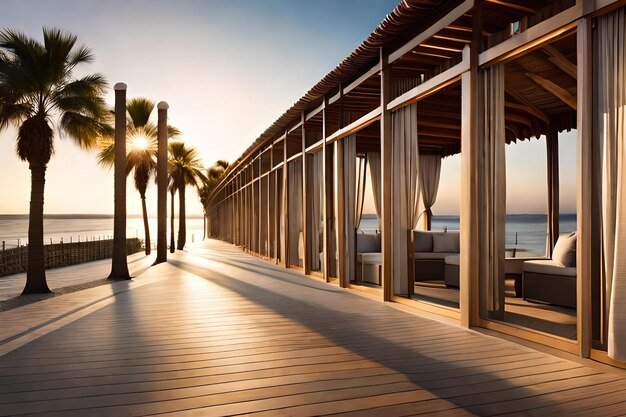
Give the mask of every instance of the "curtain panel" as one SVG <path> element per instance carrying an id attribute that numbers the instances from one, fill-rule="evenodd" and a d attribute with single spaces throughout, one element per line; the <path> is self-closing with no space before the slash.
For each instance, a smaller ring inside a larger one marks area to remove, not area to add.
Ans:
<path id="1" fill-rule="evenodd" d="M 310 269 L 314 271 L 320 271 L 322 266 L 321 257 L 323 237 L 323 213 L 322 209 L 323 195 L 323 189 L 322 185 L 323 177 L 323 156 L 322 152 L 318 152 L 310 156 L 310 174 L 308 177 L 310 196 L 308 193 L 311 209 L 311 215 L 310 260 Z"/>
<path id="2" fill-rule="evenodd" d="M 597 19 L 597 52 L 594 65 L 597 71 L 595 94 L 597 95 L 596 128 L 595 136 L 600 139 L 603 146 L 602 177 L 602 205 L 603 265 L 606 288 L 606 300 L 608 300 L 608 336 L 607 345 L 609 357 L 621 361 L 626 361 L 626 165 L 626 125 L 625 121 L 626 91 L 626 8 L 621 8 Z"/>
<path id="3" fill-rule="evenodd" d="M 424 212 L 427 217 L 427 230 L 431 230 L 432 214 L 432 207 L 436 201 L 438 191 L 440 176 L 442 159 L 440 155 L 434 154 L 425 154 L 420 156 L 420 187 L 424 208 Z"/>
<path id="4" fill-rule="evenodd" d="M 303 250 L 302 216 L 303 212 L 302 197 L 303 199 L 302 186 L 302 160 L 298 159 L 288 163 L 288 188 L 289 192 L 288 201 L 288 224 L 289 244 L 289 264 L 302 267 L 304 255 Z"/>
<path id="5" fill-rule="evenodd" d="M 409 252 L 409 231 L 416 227 L 419 216 L 419 164 L 417 118 L 417 103 L 399 109 L 392 113 L 392 138 L 393 142 L 392 151 L 392 208 L 393 218 L 392 225 L 393 270 L 394 292 L 398 295 L 408 295 L 408 276 L 409 270 L 408 266 Z"/>
<path id="6" fill-rule="evenodd" d="M 505 225 L 506 203 L 505 131 L 504 112 L 504 65 L 498 64 L 481 71 L 479 77 L 480 112 L 484 116 L 480 119 L 479 130 L 479 158 L 478 165 L 480 182 L 479 187 L 479 200 L 481 204 L 478 226 L 479 240 L 481 247 L 479 261 L 479 279 L 481 302 L 481 317 L 501 318 L 504 312 Z"/>
<path id="7" fill-rule="evenodd" d="M 370 177 L 376 214 L 380 221 L 381 215 L 381 184 L 382 180 L 381 165 L 381 154 L 377 152 L 368 152 L 367 155 L 367 160 L 370 170 Z"/>

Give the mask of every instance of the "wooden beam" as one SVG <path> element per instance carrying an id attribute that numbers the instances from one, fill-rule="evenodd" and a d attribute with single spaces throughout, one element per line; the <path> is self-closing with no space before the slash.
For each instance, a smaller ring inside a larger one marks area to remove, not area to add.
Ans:
<path id="1" fill-rule="evenodd" d="M 519 104 L 513 103 L 509 101 L 505 102 L 505 106 L 513 109 L 525 111 L 534 116 L 538 118 L 546 123 L 549 123 L 549 119 L 547 115 L 546 115 L 534 106 L 528 102 L 526 100 L 523 96 L 516 92 L 512 92 L 508 89 L 505 88 L 506 93 L 510 95 L 523 104 Z"/>
<path id="2" fill-rule="evenodd" d="M 526 13 L 532 14 L 536 13 L 536 10 L 532 8 L 500 0 L 486 0 L 486 2 L 498 5 L 519 11 Z"/>
<path id="3" fill-rule="evenodd" d="M 397 108 L 422 99 L 452 84 L 460 79 L 461 74 L 469 69 L 469 48 L 465 48 L 463 56 L 463 60 L 458 64 L 436 76 L 428 80 L 400 96 L 389 102 L 388 107 L 393 110 Z"/>
<path id="4" fill-rule="evenodd" d="M 548 56 L 548 60 L 564 72 L 571 76 L 572 78 L 577 79 L 577 69 L 576 64 L 573 63 L 568 59 L 559 51 L 551 45 L 545 45 L 542 49 Z"/>
<path id="5" fill-rule="evenodd" d="M 388 64 L 392 63 L 437 33 L 442 29 L 454 23 L 459 18 L 470 11 L 474 5 L 474 0 L 465 0 L 458 6 L 435 23 L 426 29 L 402 46 L 388 56 Z"/>
<path id="6" fill-rule="evenodd" d="M 542 22 L 541 22 L 525 31 L 518 33 L 501 43 L 479 54 L 479 64 L 481 67 L 485 65 L 490 65 L 512 59 L 524 53 L 537 48 L 549 41 L 555 39 L 576 27 L 576 21 L 582 14 L 582 6 L 577 2 L 575 5 Z"/>
<path id="7" fill-rule="evenodd" d="M 577 106 L 576 97 L 572 95 L 566 90 L 553 82 L 533 73 L 527 72 L 524 74 L 537 84 L 558 98 L 573 109 L 576 110 Z"/>

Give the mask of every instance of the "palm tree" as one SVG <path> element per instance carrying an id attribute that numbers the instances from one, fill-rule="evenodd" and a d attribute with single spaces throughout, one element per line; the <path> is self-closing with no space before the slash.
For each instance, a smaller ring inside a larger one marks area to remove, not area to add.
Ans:
<path id="1" fill-rule="evenodd" d="M 157 144 L 157 126 L 149 120 L 155 107 L 154 101 L 144 98 L 135 98 L 128 101 L 126 106 L 127 116 L 127 163 L 126 172 L 128 176 L 132 171 L 135 187 L 141 198 L 145 238 L 145 252 L 148 256 L 151 252 L 151 243 L 146 202 L 146 192 L 150 179 L 155 176 L 156 170 Z M 98 157 L 100 165 L 110 168 L 114 165 L 114 142 L 110 140 L 104 140 L 101 144 L 101 150 Z M 175 128 L 168 125 L 168 137 L 176 137 L 181 133 Z"/>
<path id="2" fill-rule="evenodd" d="M 104 96 L 107 84 L 103 76 L 94 73 L 77 78 L 73 77 L 73 70 L 81 64 L 93 62 L 94 56 L 89 48 L 77 45 L 77 36 L 55 29 L 43 28 L 43 43 L 31 38 L 20 32 L 11 30 L 0 30 L 0 132 L 12 124 L 18 129 L 16 150 L 19 158 L 28 162 L 31 173 L 31 193 L 29 219 L 29 238 L 27 280 L 22 294 L 50 292 L 46 281 L 43 238 L 43 219 L 45 172 L 54 150 L 55 131 L 72 139 L 83 149 L 95 147 L 100 136 L 111 131 L 111 127 L 106 123 L 110 117 L 105 105 Z"/>
<path id="3" fill-rule="evenodd" d="M 203 167 L 195 149 L 188 147 L 182 142 L 173 142 L 168 145 L 169 157 L 168 163 L 169 167 L 170 182 L 179 194 L 179 227 L 178 234 L 177 249 L 182 250 L 186 243 L 186 227 L 185 190 L 187 185 L 192 185 L 198 187 L 206 180 L 206 176 L 202 173 Z"/>
<path id="4" fill-rule="evenodd" d="M 201 188 L 198 188 L 198 195 L 204 211 L 203 224 L 203 241 L 206 237 L 206 233 L 208 213 L 208 207 L 210 195 L 214 187 L 216 186 L 229 165 L 229 162 L 225 160 L 218 160 L 215 164 L 207 169 L 207 179 L 203 184 Z"/>

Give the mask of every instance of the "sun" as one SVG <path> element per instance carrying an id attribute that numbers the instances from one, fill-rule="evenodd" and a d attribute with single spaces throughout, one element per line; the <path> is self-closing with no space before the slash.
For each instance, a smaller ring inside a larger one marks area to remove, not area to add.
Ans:
<path id="1" fill-rule="evenodd" d="M 149 143 L 148 139 L 144 136 L 140 135 L 133 137 L 131 143 L 131 148 L 134 149 L 141 150 L 146 149 L 149 147 Z"/>

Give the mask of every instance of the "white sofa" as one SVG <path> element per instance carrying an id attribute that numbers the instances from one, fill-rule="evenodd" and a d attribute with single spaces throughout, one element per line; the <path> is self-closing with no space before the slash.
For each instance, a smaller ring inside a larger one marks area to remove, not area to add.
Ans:
<path id="1" fill-rule="evenodd" d="M 374 284 L 381 285 L 381 278 L 380 269 L 382 264 L 381 241 L 381 233 L 369 234 L 357 233 L 356 238 L 356 275 L 355 280 Z"/>
<path id="2" fill-rule="evenodd" d="M 576 279 L 577 275 L 576 264 L 576 232 L 560 235 L 553 250 L 552 259 L 538 260 L 531 260 L 523 262 L 523 274 L 522 278 L 523 298 L 527 300 L 545 302 L 571 308 L 576 308 Z"/>
<path id="3" fill-rule="evenodd" d="M 458 272 L 455 280 L 452 274 L 449 280 L 446 277 L 446 258 L 452 259 L 459 254 L 460 250 L 459 231 L 453 231 L 444 232 L 440 231 L 414 231 L 414 243 L 415 281 L 438 280 L 446 280 L 446 284 L 452 286 L 458 286 Z M 458 261 L 457 263 L 457 272 L 458 270 Z"/>

